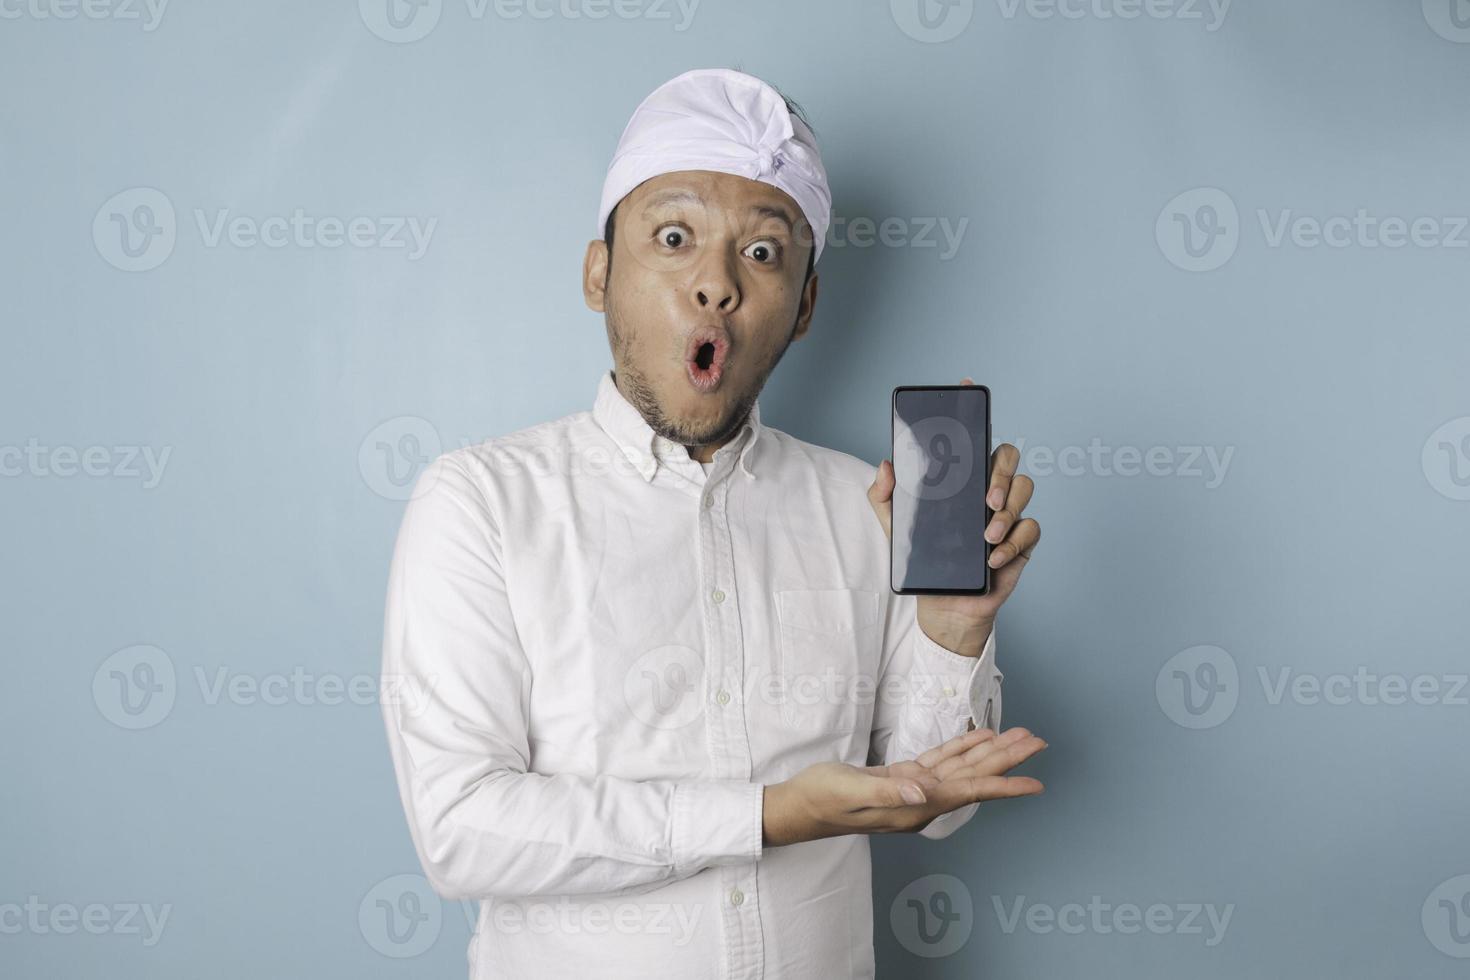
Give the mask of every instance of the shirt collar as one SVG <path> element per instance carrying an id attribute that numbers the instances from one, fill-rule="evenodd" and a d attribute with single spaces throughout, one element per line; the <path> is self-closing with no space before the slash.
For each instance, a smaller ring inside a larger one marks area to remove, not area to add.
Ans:
<path id="1" fill-rule="evenodd" d="M 660 452 L 680 451 L 687 456 L 687 449 L 658 435 L 635 407 L 623 395 L 614 382 L 612 368 L 602 371 L 597 387 L 592 413 L 594 419 L 618 445 L 622 452 L 635 466 L 645 481 L 651 481 L 658 467 Z M 732 442 L 721 448 L 721 453 L 731 445 L 738 446 L 740 465 L 748 477 L 754 478 L 752 467 L 752 450 L 762 430 L 757 401 L 753 402 L 745 424 Z"/>

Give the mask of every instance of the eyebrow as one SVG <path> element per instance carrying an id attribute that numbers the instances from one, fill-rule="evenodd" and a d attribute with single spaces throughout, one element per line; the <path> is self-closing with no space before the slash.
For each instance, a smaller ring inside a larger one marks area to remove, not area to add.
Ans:
<path id="1" fill-rule="evenodd" d="M 789 230 L 794 230 L 795 223 L 792 218 L 784 208 L 763 205 L 753 208 L 754 212 L 763 217 L 767 217 L 782 221 L 786 224 Z"/>
<path id="2" fill-rule="evenodd" d="M 704 203 L 700 196 L 689 190 L 670 189 L 657 194 L 646 202 L 643 211 L 645 216 L 652 216 L 657 209 L 673 205 L 700 206 Z M 795 222 L 789 213 L 782 207 L 770 205 L 759 205 L 751 207 L 752 212 L 760 216 L 782 221 L 788 229 L 794 231 Z"/>
<path id="3" fill-rule="evenodd" d="M 670 190 L 659 193 L 645 203 L 644 212 L 645 216 L 651 215 L 658 208 L 677 204 L 697 206 L 702 203 L 702 199 L 691 191 L 685 190 Z"/>

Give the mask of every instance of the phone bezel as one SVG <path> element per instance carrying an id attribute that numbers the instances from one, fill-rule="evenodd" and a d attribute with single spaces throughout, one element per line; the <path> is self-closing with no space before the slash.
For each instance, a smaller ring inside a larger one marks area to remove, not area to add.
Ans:
<path id="1" fill-rule="evenodd" d="M 992 546 L 984 537 L 984 531 L 995 514 L 988 504 L 993 451 L 992 430 L 993 394 L 987 385 L 905 385 L 894 387 L 890 401 L 890 458 L 896 467 L 896 430 L 897 400 L 901 392 L 918 391 L 983 391 L 985 395 L 985 432 L 984 499 L 985 519 L 979 531 L 979 538 L 984 550 L 984 582 L 980 589 L 954 589 L 896 588 L 894 580 L 893 533 L 889 537 L 889 575 L 890 591 L 900 595 L 963 595 L 982 596 L 990 593 L 992 576 L 989 561 Z"/>

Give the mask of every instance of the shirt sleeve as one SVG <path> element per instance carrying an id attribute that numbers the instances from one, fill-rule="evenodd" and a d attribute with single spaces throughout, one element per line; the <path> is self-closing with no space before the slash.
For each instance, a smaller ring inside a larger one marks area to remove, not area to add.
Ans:
<path id="1" fill-rule="evenodd" d="M 878 684 L 869 754 L 869 764 L 889 764 L 912 759 L 973 727 L 998 730 L 1001 717 L 1003 675 L 996 666 L 994 629 L 979 657 L 968 657 L 952 652 L 931 639 L 917 624 L 917 596 L 891 594 L 886 618 L 882 673 Z M 919 832 L 924 836 L 937 840 L 951 834 L 972 817 L 979 803 L 972 803 L 934 819 Z"/>
<path id="2" fill-rule="evenodd" d="M 621 893 L 644 890 L 712 866 L 749 862 L 762 853 L 762 785 L 726 780 L 652 780 L 529 772 L 528 708 L 532 671 L 513 621 L 504 572 L 498 519 L 467 465 L 451 453 L 433 460 L 417 481 L 400 526 L 389 575 L 382 660 L 383 690 L 401 692 L 381 704 L 397 783 L 415 848 L 431 886 L 444 898 Z"/>

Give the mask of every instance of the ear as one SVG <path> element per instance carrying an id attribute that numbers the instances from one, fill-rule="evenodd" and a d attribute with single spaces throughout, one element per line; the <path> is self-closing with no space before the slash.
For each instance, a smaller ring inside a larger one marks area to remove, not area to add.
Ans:
<path id="1" fill-rule="evenodd" d="M 818 274 L 814 268 L 812 273 L 803 286 L 795 329 L 792 336 L 792 342 L 804 336 L 808 329 L 814 313 L 818 294 Z"/>
<path id="2" fill-rule="evenodd" d="M 584 259 L 583 282 L 584 300 L 589 309 L 598 312 L 605 312 L 605 302 L 608 265 L 608 248 L 606 242 L 600 239 L 589 241 Z"/>

